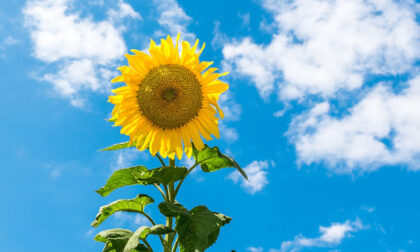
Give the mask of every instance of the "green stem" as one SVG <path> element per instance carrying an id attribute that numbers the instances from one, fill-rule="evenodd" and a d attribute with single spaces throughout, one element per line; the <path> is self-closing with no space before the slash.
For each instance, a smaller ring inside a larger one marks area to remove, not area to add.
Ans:
<path id="1" fill-rule="evenodd" d="M 166 201 L 166 198 L 165 193 L 164 193 L 159 185 L 155 183 L 156 184 L 153 184 L 160 192 L 164 200 Z"/>
<path id="2" fill-rule="evenodd" d="M 166 166 L 166 165 L 160 155 L 157 153 L 156 156 L 159 160 L 161 162 L 162 166 Z"/>
<path id="3" fill-rule="evenodd" d="M 187 172 L 182 178 L 178 184 L 176 189 L 174 193 L 174 197 L 176 196 L 183 182 L 188 175 L 199 163 L 195 163 Z"/>
<path id="4" fill-rule="evenodd" d="M 145 240 L 147 239 L 142 239 L 142 240 L 147 247 L 148 247 L 151 252 L 153 252 L 153 250 L 149 243 Z"/>
<path id="5" fill-rule="evenodd" d="M 142 214 L 150 221 L 152 225 L 156 225 L 156 224 L 152 218 L 147 214 L 143 211 Z M 162 245 L 164 245 L 164 240 L 162 236 L 163 235 L 159 235 L 159 237 L 161 241 Z"/>
<path id="6" fill-rule="evenodd" d="M 179 240 L 179 234 L 176 238 L 174 245 L 172 249 L 172 252 L 176 252 L 178 246 Z"/>
<path id="7" fill-rule="evenodd" d="M 169 183 L 167 190 L 165 187 L 166 191 L 166 202 L 173 203 L 175 202 L 174 183 L 174 182 Z M 173 233 L 170 233 L 165 235 L 165 243 L 164 252 L 171 252 L 174 235 Z M 173 225 L 173 218 L 171 217 L 167 217 L 166 220 L 166 225 L 170 228 L 172 229 Z M 174 159 L 170 159 L 169 162 L 169 167 L 175 167 L 175 161 Z"/>

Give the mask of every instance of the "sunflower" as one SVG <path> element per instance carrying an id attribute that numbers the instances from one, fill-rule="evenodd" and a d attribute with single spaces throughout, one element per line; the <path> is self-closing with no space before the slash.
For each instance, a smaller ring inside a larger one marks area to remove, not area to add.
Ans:
<path id="1" fill-rule="evenodd" d="M 171 37 L 167 36 L 166 40 L 162 38 L 159 46 L 151 39 L 149 51 L 150 55 L 138 50 L 131 50 L 135 55 L 126 54 L 129 66 L 118 67 L 122 74 L 111 81 L 114 82 L 123 82 L 127 85 L 111 90 L 115 95 L 109 97 L 109 102 L 115 105 L 111 119 L 115 126 L 122 126 L 121 133 L 130 136 L 130 143 L 141 151 L 148 149 L 153 156 L 159 153 L 163 157 L 182 159 L 184 150 L 187 157 L 192 157 L 193 145 L 199 150 L 205 147 L 201 136 L 206 140 L 212 140 L 211 134 L 219 139 L 218 119 L 223 117 L 223 113 L 217 103 L 220 95 L 228 89 L 229 85 L 217 79 L 228 73 L 216 73 L 217 68 L 209 68 L 213 62 L 199 61 L 199 57 L 205 47 L 205 43 L 197 54 L 198 39 L 192 47 L 187 41 L 181 41 L 182 50 L 179 52 L 179 33 L 175 45 Z"/>

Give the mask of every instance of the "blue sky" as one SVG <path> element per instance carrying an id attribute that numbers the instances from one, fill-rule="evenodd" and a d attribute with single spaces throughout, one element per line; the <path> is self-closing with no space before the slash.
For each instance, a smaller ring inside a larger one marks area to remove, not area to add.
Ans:
<path id="1" fill-rule="evenodd" d="M 97 152 L 102 148 L 128 139 L 106 121 L 113 106 L 106 101 L 111 89 L 110 79 L 117 75 L 116 67 L 127 63 L 122 56 L 130 49 L 145 49 L 150 40 L 181 32 L 183 39 L 193 41 L 198 38 L 207 45 L 200 59 L 215 61 L 215 66 L 231 73 L 223 79 L 230 84 L 230 90 L 220 101 L 227 116 L 221 125 L 221 139 L 209 142 L 233 156 L 248 173 L 250 180 L 246 183 L 231 169 L 209 174 L 195 172 L 183 186 L 179 201 L 189 207 L 205 203 L 210 209 L 233 217 L 233 221 L 222 230 L 219 240 L 209 251 L 285 252 L 294 251 L 420 251 L 420 118 L 420 4 L 414 1 L 368 0 L 293 0 L 215 1 L 137 0 L 82 1 L 78 0 L 15 0 L 0 2 L 0 52 L 1 80 L 0 169 L 0 243 L 4 251 L 101 251 L 102 244 L 93 241 L 93 236 L 101 230 L 116 227 L 133 229 L 148 222 L 140 216 L 123 213 L 115 215 L 97 229 L 90 227 L 99 207 L 119 198 L 131 198 L 140 193 L 148 193 L 159 202 L 159 196 L 152 188 L 135 186 L 118 190 L 104 198 L 95 193 L 115 169 L 141 164 L 157 168 L 158 162 L 147 154 L 131 150 L 109 153 Z M 153 218 L 160 218 L 155 204 L 146 209 Z"/>

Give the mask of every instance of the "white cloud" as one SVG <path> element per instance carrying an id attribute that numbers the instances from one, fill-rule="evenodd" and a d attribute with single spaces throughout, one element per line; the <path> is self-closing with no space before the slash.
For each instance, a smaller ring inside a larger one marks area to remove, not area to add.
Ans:
<path id="1" fill-rule="evenodd" d="M 222 47 L 223 47 L 224 44 L 228 43 L 229 39 L 228 36 L 220 31 L 220 25 L 221 25 L 219 21 L 215 21 L 214 23 L 213 34 L 213 38 L 211 42 L 211 45 L 214 50 L 216 50 Z"/>
<path id="2" fill-rule="evenodd" d="M 8 36 L 8 37 L 4 39 L 1 46 L 3 47 L 8 46 L 15 45 L 19 43 L 20 41 L 11 36 Z"/>
<path id="3" fill-rule="evenodd" d="M 319 94 L 325 97 L 330 97 L 340 90 L 352 90 L 362 86 L 366 74 L 391 74 L 404 73 L 411 69 L 413 62 L 420 57 L 420 28 L 416 21 L 416 15 L 413 1 L 399 1 L 385 0 L 381 1 L 365 0 L 348 1 L 344 0 L 297 0 L 291 1 L 269 0 L 262 0 L 263 7 L 273 15 L 275 21 L 272 25 L 276 31 L 268 45 L 255 43 L 249 37 L 226 44 L 223 49 L 224 63 L 234 69 L 239 75 L 250 77 L 262 97 L 266 99 L 274 92 L 278 92 L 280 98 L 285 100 L 302 98 L 309 94 Z"/>
<path id="4" fill-rule="evenodd" d="M 360 230 L 366 228 L 362 223 L 360 219 L 356 219 L 355 221 L 348 220 L 342 223 L 332 223 L 329 227 L 320 226 L 319 228 L 320 236 L 315 238 L 307 238 L 301 234 L 297 236 L 291 241 L 286 241 L 282 242 L 280 250 L 272 249 L 271 248 L 270 252 L 296 252 L 301 250 L 305 248 L 318 247 L 331 247 L 336 246 L 340 244 L 344 238 L 350 237 L 352 233 L 358 232 Z"/>
<path id="5" fill-rule="evenodd" d="M 248 193 L 253 195 L 257 192 L 262 190 L 269 182 L 267 178 L 267 174 L 268 174 L 267 170 L 270 165 L 269 161 L 254 161 L 246 166 L 244 170 L 248 177 L 248 180 L 245 180 L 239 172 L 235 171 L 229 174 L 228 177 L 230 179 L 235 183 L 241 182 L 241 187 Z M 274 166 L 274 162 L 271 162 L 271 165 Z"/>
<path id="6" fill-rule="evenodd" d="M 115 171 L 119 169 L 126 168 L 130 167 L 135 165 L 135 161 L 140 160 L 146 160 L 150 157 L 144 152 L 140 152 L 139 150 L 132 148 L 128 149 L 124 149 L 116 152 L 113 160 L 110 165 L 111 171 Z"/>
<path id="7" fill-rule="evenodd" d="M 34 48 L 33 56 L 47 64 L 49 70 L 58 67 L 58 72 L 50 72 L 42 75 L 41 79 L 51 83 L 58 94 L 70 100 L 74 106 L 83 106 L 86 98 L 80 93 L 84 91 L 103 92 L 108 88 L 103 83 L 109 83 L 110 71 L 115 67 L 116 61 L 121 59 L 126 50 L 126 46 L 121 33 L 122 27 L 117 26 L 112 22 L 117 18 L 113 15 L 119 13 L 121 18 L 129 17 L 134 18 L 141 17 L 127 4 L 120 0 L 116 10 L 110 10 L 108 19 L 101 21 L 95 21 L 90 17 L 82 17 L 80 13 L 71 9 L 72 0 L 35 0 L 27 2 L 23 10 L 26 28 L 28 27 Z"/>
<path id="8" fill-rule="evenodd" d="M 122 226 L 127 223 L 132 227 L 134 228 L 138 228 L 139 226 L 150 225 L 150 221 L 144 216 L 140 214 L 136 213 L 133 213 L 123 212 L 120 211 L 113 214 L 114 221 L 115 220 L 116 221 L 118 226 Z"/>
<path id="9" fill-rule="evenodd" d="M 296 147 L 298 155 L 300 161 L 307 164 L 324 161 L 336 172 L 351 172 L 357 169 L 368 171 L 376 169 L 382 165 L 392 165 L 397 164 L 406 165 L 411 169 L 416 170 L 420 168 L 420 109 L 420 75 L 408 82 L 408 87 L 396 94 L 386 83 L 380 84 L 371 90 L 341 118 L 329 115 L 330 105 L 326 102 L 318 104 L 310 111 L 296 118 L 292 123 L 289 129 L 289 134 Z"/>
<path id="10" fill-rule="evenodd" d="M 221 134 L 221 138 L 227 142 L 228 143 L 232 143 L 238 140 L 239 136 L 239 135 L 236 129 L 235 128 L 231 128 L 225 125 L 225 123 L 221 122 L 219 124 L 219 129 Z"/>
<path id="11" fill-rule="evenodd" d="M 141 15 L 132 8 L 131 5 L 130 5 L 126 3 L 122 0 L 119 0 L 118 5 L 118 9 L 112 9 L 108 10 L 108 14 L 111 19 L 115 22 L 116 21 L 118 21 L 126 17 L 129 17 L 135 19 L 142 19 Z"/>
<path id="12" fill-rule="evenodd" d="M 186 14 L 184 10 L 180 6 L 176 0 L 154 0 L 159 14 L 158 23 L 168 31 L 172 36 L 176 36 L 179 33 L 181 33 L 181 39 L 192 40 L 195 38 L 195 34 L 188 31 L 187 26 L 192 22 L 192 18 Z"/>
<path id="13" fill-rule="evenodd" d="M 249 247 L 248 246 L 247 251 L 252 252 L 263 252 L 264 251 L 263 248 L 259 247 L 258 248 L 256 247 Z"/>

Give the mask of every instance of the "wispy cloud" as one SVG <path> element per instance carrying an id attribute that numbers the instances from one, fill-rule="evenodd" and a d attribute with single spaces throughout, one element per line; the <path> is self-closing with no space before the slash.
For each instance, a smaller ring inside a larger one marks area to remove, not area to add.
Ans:
<path id="1" fill-rule="evenodd" d="M 348 220 L 342 223 L 332 223 L 329 227 L 320 226 L 319 228 L 320 236 L 315 238 L 308 238 L 300 234 L 294 238 L 294 240 L 282 242 L 280 250 L 272 249 L 271 248 L 270 252 L 296 252 L 301 250 L 305 248 L 311 248 L 315 247 L 322 248 L 322 247 L 329 248 L 334 247 L 341 244 L 342 240 L 346 238 L 351 237 L 351 234 L 359 231 L 366 228 L 362 223 L 360 219 L 356 219 L 355 221 Z"/>
<path id="2" fill-rule="evenodd" d="M 72 0 L 66 0 L 55 1 L 49 0 L 33 0 L 26 3 L 23 12 L 25 19 L 25 25 L 29 29 L 33 46 L 33 56 L 47 64 L 49 71 L 41 74 L 40 79 L 51 83 L 58 94 L 70 100 L 75 107 L 84 107 L 86 98 L 82 93 L 87 91 L 96 92 L 103 92 L 108 89 L 102 83 L 108 83 L 112 74 L 111 70 L 126 51 L 126 46 L 121 33 L 123 27 L 115 24 L 118 13 L 119 19 L 141 17 L 127 4 L 120 0 L 116 9 L 109 10 L 107 19 L 100 21 L 95 21 L 90 17 L 83 17 L 76 11 L 71 8 Z M 50 69 L 58 69 L 57 72 Z"/>
<path id="3" fill-rule="evenodd" d="M 125 150 L 121 150 L 114 153 L 114 159 L 111 163 L 110 167 L 111 171 L 115 171 L 119 169 L 126 168 L 136 165 L 135 162 L 141 160 L 148 160 L 149 156 L 144 152 L 140 152 L 139 150 L 135 149 L 123 149 Z"/>
<path id="4" fill-rule="evenodd" d="M 123 212 L 120 211 L 113 214 L 113 219 L 116 224 L 121 227 L 121 226 L 128 225 L 132 228 L 138 228 L 139 226 L 150 225 L 150 221 L 144 216 L 140 214 L 136 213 L 133 213 Z"/>
<path id="5" fill-rule="evenodd" d="M 255 43 L 250 37 L 234 40 L 224 46 L 223 52 L 226 64 L 232 66 L 237 74 L 250 77 L 262 97 L 266 99 L 276 91 L 282 100 L 299 99 L 311 94 L 318 94 L 324 97 L 330 97 L 340 90 L 352 90 L 362 86 L 366 74 L 396 74 L 406 72 L 412 68 L 412 64 L 420 57 L 420 27 L 416 22 L 416 14 L 411 1 L 364 1 L 360 0 L 352 1 L 339 0 L 335 1 L 307 0 L 282 1 L 274 0 L 263 0 L 263 7 L 273 15 L 275 32 L 269 45 Z"/>
<path id="6" fill-rule="evenodd" d="M 180 32 L 182 39 L 191 40 L 195 39 L 195 34 L 189 31 L 187 27 L 192 22 L 192 18 L 186 14 L 186 13 L 176 0 L 155 0 L 154 3 L 156 4 L 159 15 L 158 19 L 158 23 L 168 32 L 173 36 L 175 36 Z"/>
<path id="7" fill-rule="evenodd" d="M 263 248 L 259 247 L 249 247 L 248 246 L 247 251 L 252 252 L 263 252 L 264 251 Z"/>
<path id="8" fill-rule="evenodd" d="M 267 178 L 268 173 L 267 170 L 270 165 L 274 167 L 274 162 L 264 161 L 254 161 L 244 168 L 249 180 L 245 180 L 239 172 L 235 171 L 229 174 L 228 178 L 232 180 L 235 184 L 239 182 L 241 183 L 241 187 L 248 193 L 253 195 L 257 192 L 262 190 L 269 182 Z"/>

